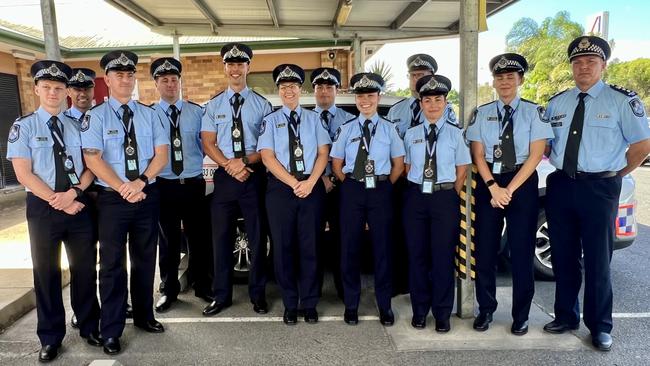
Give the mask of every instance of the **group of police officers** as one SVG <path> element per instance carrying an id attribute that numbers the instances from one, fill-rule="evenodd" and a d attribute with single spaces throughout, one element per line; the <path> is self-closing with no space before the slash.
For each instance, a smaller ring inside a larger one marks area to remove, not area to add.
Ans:
<path id="1" fill-rule="evenodd" d="M 138 56 L 128 51 L 110 51 L 100 61 L 111 97 L 91 109 L 95 72 L 54 61 L 37 61 L 31 69 L 40 103 L 38 110 L 15 121 L 10 130 L 7 155 L 27 193 L 27 211 L 38 313 L 37 333 L 42 345 L 38 360 L 46 362 L 57 358 L 66 329 L 61 289 L 60 246 L 65 243 L 71 271 L 71 302 L 79 335 L 111 356 L 121 351 L 120 340 L 128 314 L 136 327 L 155 334 L 165 331 L 153 314 L 171 309 L 179 294 L 178 268 L 183 234 L 187 240 L 194 294 L 209 303 L 202 311 L 205 316 L 215 315 L 232 305 L 233 250 L 237 220 L 241 211 L 250 250 L 249 296 L 255 313 L 267 313 L 267 230 L 272 238 L 275 278 L 281 291 L 285 324 L 296 325 L 300 308 L 306 323 L 317 323 L 325 253 L 335 253 L 333 264 L 336 289 L 345 304 L 344 322 L 357 325 L 361 286 L 362 234 L 367 223 L 373 256 L 376 301 L 381 325 L 390 326 L 396 321 L 391 307 L 396 249 L 403 245 L 407 254 L 413 328 L 424 329 L 429 311 L 434 315 L 436 332 L 449 332 L 454 293 L 454 254 L 460 228 L 459 195 L 472 161 L 479 171 L 476 189 L 476 293 L 480 311 L 473 325 L 478 332 L 487 330 L 497 307 L 495 277 L 500 240 L 505 218 L 513 276 L 512 334 L 525 335 L 534 291 L 533 261 L 538 204 L 536 168 L 545 153 L 557 170 L 548 177 L 546 206 L 556 284 L 555 319 L 543 329 L 556 334 L 580 327 L 578 293 L 582 282 L 581 253 L 585 271 L 584 320 L 597 350 L 611 349 L 612 291 L 609 271 L 621 178 L 636 168 L 650 151 L 650 133 L 642 103 L 635 93 L 600 80 L 611 50 L 604 39 L 585 35 L 571 42 L 567 50 L 576 86 L 552 97 L 546 110 L 517 94 L 528 66 L 523 56 L 511 52 L 494 57 L 489 64 L 498 100 L 478 107 L 464 132 L 447 100 L 452 82 L 437 72 L 437 62 L 426 53 L 407 58 L 412 96 L 392 106 L 387 119 L 377 113 L 385 80 L 373 73 L 357 73 L 349 80 L 359 114 L 352 115 L 335 105 L 342 74 L 334 68 L 318 68 L 309 75 L 318 105 L 311 111 L 299 103 L 306 74 L 299 65 L 281 64 L 272 71 L 282 104 L 276 111 L 267 100 L 246 85 L 253 51 L 242 43 L 229 43 L 220 50 L 229 86 L 203 106 L 180 99 L 181 62 L 170 57 L 155 60 L 149 69 L 161 99 L 151 107 L 132 100 Z M 215 172 L 210 223 L 201 215 L 205 189 L 202 168 L 204 153 L 220 166 Z M 161 298 L 153 304 L 154 273 L 158 249 Z M 99 301 L 96 286 L 97 240 L 99 244 Z M 206 225 L 211 229 L 212 249 L 204 244 Z M 334 238 L 322 241 L 326 221 Z M 65 112 L 61 107 L 69 94 L 73 106 Z M 130 274 L 125 270 L 129 248 Z"/>

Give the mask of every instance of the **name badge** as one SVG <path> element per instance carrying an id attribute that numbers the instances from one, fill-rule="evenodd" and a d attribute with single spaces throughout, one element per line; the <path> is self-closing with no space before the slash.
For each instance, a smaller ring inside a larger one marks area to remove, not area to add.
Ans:
<path id="1" fill-rule="evenodd" d="M 487 119 L 487 121 L 498 121 L 498 117 L 496 116 L 488 116 Z"/>
<path id="2" fill-rule="evenodd" d="M 226 117 L 226 115 L 224 114 L 218 114 L 220 115 L 215 115 L 215 118 L 218 119 L 225 119 Z"/>
<path id="3" fill-rule="evenodd" d="M 108 130 L 107 132 L 107 135 L 116 135 L 118 134 L 118 130 L 116 129 L 112 130 Z"/>
<path id="4" fill-rule="evenodd" d="M 551 122 L 551 127 L 560 127 L 564 124 L 561 121 L 559 122 Z"/>
<path id="5" fill-rule="evenodd" d="M 44 136 L 37 136 L 35 141 L 42 142 L 48 141 L 48 138 Z"/>
<path id="6" fill-rule="evenodd" d="M 413 140 L 412 143 L 415 144 L 421 143 L 425 141 L 422 139 L 415 139 L 417 140 Z"/>
<path id="7" fill-rule="evenodd" d="M 360 135 L 359 137 L 354 138 L 350 140 L 351 144 L 353 142 L 360 141 L 361 139 Z"/>
<path id="8" fill-rule="evenodd" d="M 565 115 L 567 114 L 561 114 L 559 115 L 553 116 L 549 119 L 552 121 L 556 121 L 561 119 L 567 116 Z"/>
<path id="9" fill-rule="evenodd" d="M 281 128 L 286 127 L 286 123 L 280 123 L 276 125 L 276 128 Z"/>
<path id="10" fill-rule="evenodd" d="M 610 118 L 610 115 L 606 114 L 598 114 L 597 113 L 596 118 L 601 119 L 606 119 Z"/>

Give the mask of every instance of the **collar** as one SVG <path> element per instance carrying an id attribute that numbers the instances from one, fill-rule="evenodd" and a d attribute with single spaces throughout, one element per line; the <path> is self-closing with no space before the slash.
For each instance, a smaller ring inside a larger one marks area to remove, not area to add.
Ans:
<path id="1" fill-rule="evenodd" d="M 242 96 L 245 100 L 247 99 L 250 92 L 250 89 L 246 86 L 240 93 L 239 91 L 240 96 Z M 226 90 L 226 96 L 229 101 L 230 99 L 235 93 L 229 86 Z"/>
<path id="2" fill-rule="evenodd" d="M 81 116 L 84 113 L 80 111 L 73 105 L 67 111 L 71 117 L 78 120 Z"/>
<path id="3" fill-rule="evenodd" d="M 169 109 L 170 105 L 170 104 L 162 99 L 160 99 L 158 103 L 159 105 L 166 114 Z M 174 104 L 179 111 L 183 108 L 182 107 L 183 101 L 180 99 L 178 99 Z"/>
<path id="4" fill-rule="evenodd" d="M 374 125 L 378 123 L 379 119 L 379 116 L 376 112 L 370 119 L 372 125 Z M 364 122 L 365 124 L 366 117 L 365 117 L 361 114 L 360 114 L 357 119 L 360 125 L 363 126 Z"/>
<path id="5" fill-rule="evenodd" d="M 446 122 L 446 116 L 444 112 L 443 113 L 439 119 L 435 122 L 434 123 L 437 128 L 437 132 L 440 132 L 442 128 Z M 424 118 L 426 122 L 426 131 L 428 132 L 431 122 L 425 117 Z"/>
<path id="6" fill-rule="evenodd" d="M 601 80 L 600 80 L 595 84 L 589 89 L 588 89 L 586 93 L 593 98 L 597 98 L 605 86 L 605 83 Z M 575 87 L 574 90 L 574 96 L 576 100 L 578 98 L 578 94 L 582 92 L 579 88 Z"/>
<path id="7" fill-rule="evenodd" d="M 412 102 L 419 100 L 415 97 L 413 96 L 409 96 L 411 97 L 408 97 L 408 106 L 411 107 L 411 105 L 414 103 Z"/>
<path id="8" fill-rule="evenodd" d="M 329 108 L 326 110 L 333 116 L 335 116 L 337 111 L 337 108 L 335 104 L 334 104 Z M 320 115 L 323 110 L 323 108 L 317 106 L 314 108 L 314 112 L 315 110 Z"/>
<path id="9" fill-rule="evenodd" d="M 108 102 L 111 107 L 112 107 L 114 111 L 121 115 L 122 111 L 122 107 L 121 109 L 122 104 L 113 97 L 109 97 Z M 127 104 L 131 110 L 135 113 L 136 102 L 131 99 L 130 99 Z"/>
<path id="10" fill-rule="evenodd" d="M 291 111 L 287 106 L 283 105 L 282 107 L 282 111 L 288 118 L 290 115 Z M 302 113 L 302 109 L 300 105 L 298 105 L 295 110 L 295 111 L 300 119 Z"/>
<path id="11" fill-rule="evenodd" d="M 43 107 L 39 107 L 37 111 L 38 120 L 45 124 L 49 121 L 52 116 L 49 112 L 46 111 Z M 64 113 L 61 111 L 56 115 L 59 120 L 62 124 L 63 123 L 65 116 L 64 118 Z"/>
<path id="12" fill-rule="evenodd" d="M 513 111 L 517 110 L 518 106 L 520 103 L 521 99 L 518 93 L 515 97 L 509 104 L 512 107 Z M 499 110 L 503 113 L 505 113 L 505 112 L 504 108 L 505 104 L 501 99 L 497 99 L 497 106 Z"/>

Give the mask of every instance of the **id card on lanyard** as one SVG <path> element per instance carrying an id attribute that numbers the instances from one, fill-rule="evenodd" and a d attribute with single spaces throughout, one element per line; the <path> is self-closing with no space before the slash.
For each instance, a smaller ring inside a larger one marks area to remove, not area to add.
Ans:
<path id="1" fill-rule="evenodd" d="M 180 134 L 180 126 L 179 126 L 182 110 L 178 110 L 177 116 L 176 118 L 176 122 L 172 119 L 170 115 L 166 112 L 165 113 L 171 124 L 173 128 L 174 136 L 172 140 L 172 159 L 176 162 L 180 162 L 183 160 L 182 141 Z"/>
<path id="2" fill-rule="evenodd" d="M 429 145 L 428 138 L 425 138 L 426 153 L 427 159 L 425 168 L 423 172 L 423 182 L 421 186 L 421 192 L 425 194 L 433 194 L 434 186 L 436 183 L 436 172 L 437 171 L 433 170 L 437 168 L 433 166 L 434 161 L 435 163 L 436 155 L 437 137 L 440 132 L 438 130 L 437 135 L 435 131 L 429 132 L 436 134 L 432 145 Z M 427 137 L 427 132 L 426 134 L 427 127 L 423 126 L 425 133 L 425 137 Z M 436 128 L 434 123 L 432 128 Z"/>
<path id="3" fill-rule="evenodd" d="M 364 131 L 360 124 L 359 125 L 361 132 L 362 137 L 360 143 L 362 143 L 365 149 L 367 156 L 364 166 L 364 181 L 366 189 L 372 189 L 376 188 L 377 179 L 375 171 L 375 161 L 370 158 L 370 148 L 372 141 L 377 129 L 378 122 L 374 124 L 373 129 L 370 136 L 370 141 L 367 141 Z"/>
<path id="4" fill-rule="evenodd" d="M 75 186 L 80 184 L 80 180 L 76 172 L 72 156 L 68 155 L 66 151 L 66 147 L 62 137 L 59 133 L 59 131 L 50 124 L 49 127 L 54 138 L 56 142 L 61 150 L 61 153 L 59 157 L 63 160 L 63 164 L 66 175 L 71 185 Z M 60 121 L 61 125 L 61 134 L 64 130 L 63 121 Z"/>
<path id="5" fill-rule="evenodd" d="M 501 148 L 502 143 L 503 135 L 510 122 L 509 118 L 505 123 L 504 118 L 501 114 L 499 109 L 497 105 L 497 111 L 499 126 L 498 145 L 493 145 L 493 161 L 492 174 L 500 174 L 502 170 L 503 164 L 502 159 L 503 153 L 502 146 Z"/>
<path id="6" fill-rule="evenodd" d="M 305 172 L 304 154 L 304 150 L 301 142 L 300 135 L 300 118 L 299 116 L 296 122 L 296 127 L 292 124 L 289 117 L 287 117 L 287 122 L 294 134 L 295 140 L 290 142 L 290 153 L 293 154 L 294 168 L 295 172 L 301 174 Z"/>

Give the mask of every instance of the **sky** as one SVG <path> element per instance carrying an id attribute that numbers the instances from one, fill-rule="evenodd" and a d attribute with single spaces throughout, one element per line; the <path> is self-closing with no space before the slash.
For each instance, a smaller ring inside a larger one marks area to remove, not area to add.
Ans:
<path id="1" fill-rule="evenodd" d="M 617 41 L 611 57 L 625 61 L 643 57 L 650 57 L 650 23 L 647 17 L 650 12 L 650 1 L 646 0 L 520 0 L 488 19 L 488 30 L 479 34 L 479 83 L 491 81 L 491 76 L 487 65 L 490 59 L 505 50 L 505 37 L 515 22 L 523 17 L 530 17 L 540 24 L 546 17 L 552 17 L 560 11 L 567 10 L 572 20 L 586 26 L 587 16 L 604 11 L 609 11 L 609 38 Z M 136 38 L 151 41 L 151 33 L 148 28 L 101 0 L 55 0 L 60 36 L 77 35 L 82 30 L 91 29 L 99 34 L 103 33 L 118 37 Z M 385 61 L 392 68 L 394 88 L 404 88 L 408 86 L 405 59 L 413 53 L 429 53 L 437 60 L 439 67 L 438 73 L 449 77 L 456 90 L 459 83 L 459 38 L 441 40 L 395 43 L 385 45 L 365 63 L 367 68 L 377 60 Z M 0 0 L 0 19 L 41 29 L 40 0 Z M 95 16 L 83 16 L 90 14 L 102 14 L 103 22 L 98 22 Z M 119 23 L 120 27 L 110 26 Z"/>

